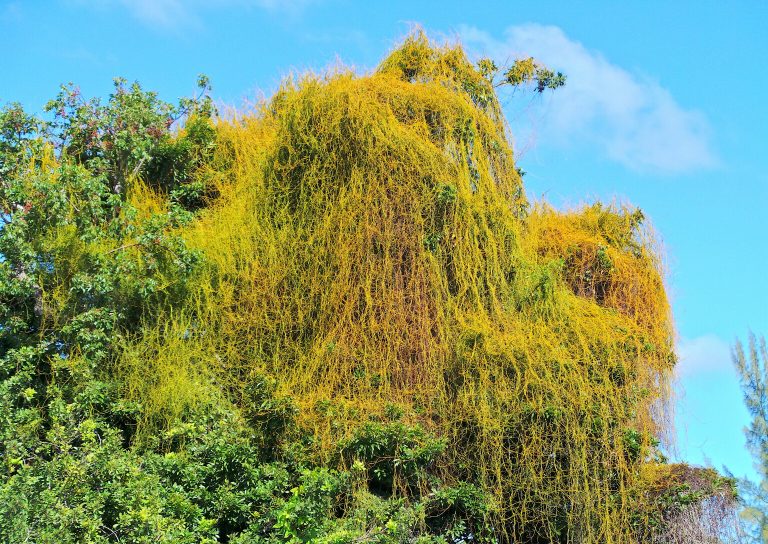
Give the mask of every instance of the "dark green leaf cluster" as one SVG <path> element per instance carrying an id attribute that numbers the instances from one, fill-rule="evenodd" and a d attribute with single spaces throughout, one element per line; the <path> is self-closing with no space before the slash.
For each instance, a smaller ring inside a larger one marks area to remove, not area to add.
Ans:
<path id="1" fill-rule="evenodd" d="M 98 99 L 85 99 L 78 88 L 71 84 L 62 87 L 57 97 L 46 105 L 46 111 L 54 115 L 52 120 L 45 128 L 61 156 L 72 162 L 86 166 L 90 172 L 101 177 L 113 193 L 123 194 L 132 177 L 142 176 L 158 188 L 168 192 L 177 191 L 177 200 L 194 207 L 199 206 L 203 191 L 192 178 L 192 173 L 208 157 L 215 143 L 215 132 L 210 121 L 215 109 L 209 95 L 210 87 L 207 77 L 201 76 L 198 81 L 200 93 L 197 97 L 181 99 L 177 106 L 160 100 L 155 92 L 144 91 L 138 83 L 128 84 L 122 77 L 115 80 L 113 91 L 105 105 Z M 179 137 L 172 130 L 182 122 L 185 126 L 185 132 Z"/>

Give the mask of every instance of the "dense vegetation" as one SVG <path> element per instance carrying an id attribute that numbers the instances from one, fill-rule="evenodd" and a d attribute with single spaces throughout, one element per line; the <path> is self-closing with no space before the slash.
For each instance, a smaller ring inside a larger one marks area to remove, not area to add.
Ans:
<path id="1" fill-rule="evenodd" d="M 529 85 L 535 93 L 559 87 L 565 78 L 525 58 L 502 72 L 489 59 L 470 64 L 460 47 L 438 47 L 416 33 L 364 77 L 343 71 L 286 80 L 274 96 L 254 110 L 223 118 L 214 109 L 203 77 L 200 95 L 173 105 L 119 79 L 107 103 L 87 99 L 68 86 L 47 106 L 51 119 L 46 124 L 12 104 L 0 113 L 0 203 L 3 209 L 0 248 L 0 541 L 41 543 L 154 542 L 523 542 L 528 543 L 681 542 L 693 535 L 716 539 L 735 499 L 733 483 L 710 470 L 667 464 L 657 445 L 668 424 L 665 410 L 673 364 L 673 330 L 658 253 L 640 210 L 596 204 L 565 213 L 527 201 L 496 93 L 498 85 Z"/>

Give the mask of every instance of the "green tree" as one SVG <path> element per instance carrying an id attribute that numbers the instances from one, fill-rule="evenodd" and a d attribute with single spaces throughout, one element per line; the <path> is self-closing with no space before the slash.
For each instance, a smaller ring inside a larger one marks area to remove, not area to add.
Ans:
<path id="1" fill-rule="evenodd" d="M 746 347 L 739 341 L 733 351 L 733 359 L 739 373 L 746 405 L 752 417 L 751 423 L 746 430 L 748 446 L 754 458 L 760 482 L 742 481 L 742 491 L 746 504 L 745 515 L 752 525 L 754 538 L 758 542 L 768 543 L 768 348 L 764 337 L 758 338 L 751 334 Z"/>

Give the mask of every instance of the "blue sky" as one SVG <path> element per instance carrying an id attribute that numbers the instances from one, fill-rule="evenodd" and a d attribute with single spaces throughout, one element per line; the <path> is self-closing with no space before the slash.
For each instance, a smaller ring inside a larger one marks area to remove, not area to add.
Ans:
<path id="1" fill-rule="evenodd" d="M 473 55 L 490 55 L 500 63 L 528 54 L 569 75 L 567 87 L 544 97 L 507 96 L 505 103 L 520 167 L 527 171 L 527 194 L 564 206 L 599 199 L 631 202 L 643 209 L 663 241 L 669 273 L 668 282 L 679 335 L 677 422 L 677 456 L 690 462 L 726 466 L 738 475 L 753 473 L 741 430 L 748 421 L 729 354 L 731 344 L 750 330 L 768 335 L 768 152 L 768 108 L 766 104 L 768 43 L 768 3 L 763 1 L 525 2 L 356 2 L 337 0 L 0 0 L 0 102 L 18 101 L 34 112 L 55 95 L 59 84 L 72 80 L 88 95 L 107 95 L 115 75 L 137 80 L 169 101 L 193 92 L 197 73 L 210 75 L 216 98 L 235 106 L 271 93 L 289 71 L 321 70 L 340 61 L 361 71 L 372 68 L 417 22 L 435 37 L 462 41 Z"/>

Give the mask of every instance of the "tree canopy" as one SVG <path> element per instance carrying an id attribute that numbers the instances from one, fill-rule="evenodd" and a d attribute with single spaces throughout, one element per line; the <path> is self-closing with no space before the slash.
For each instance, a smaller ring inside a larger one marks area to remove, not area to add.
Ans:
<path id="1" fill-rule="evenodd" d="M 734 505 L 734 482 L 711 471 L 667 463 L 657 445 L 669 422 L 665 412 L 675 360 L 673 328 L 658 247 L 640 209 L 598 203 L 568 212 L 528 202 L 495 89 L 500 85 L 530 85 L 538 93 L 564 85 L 565 77 L 526 58 L 501 71 L 487 58 L 472 64 L 460 46 L 440 46 L 416 32 L 365 76 L 342 70 L 286 79 L 275 95 L 252 110 L 219 117 L 202 77 L 199 95 L 170 105 L 138 85 L 118 80 L 107 102 L 86 98 L 69 85 L 46 107 L 52 119 L 44 123 L 13 103 L 0 113 L 0 256 L 0 537 L 7 542 L 457 543 L 470 541 L 539 543 L 677 542 L 686 537 L 718 538 L 726 529 L 709 514 Z"/>

